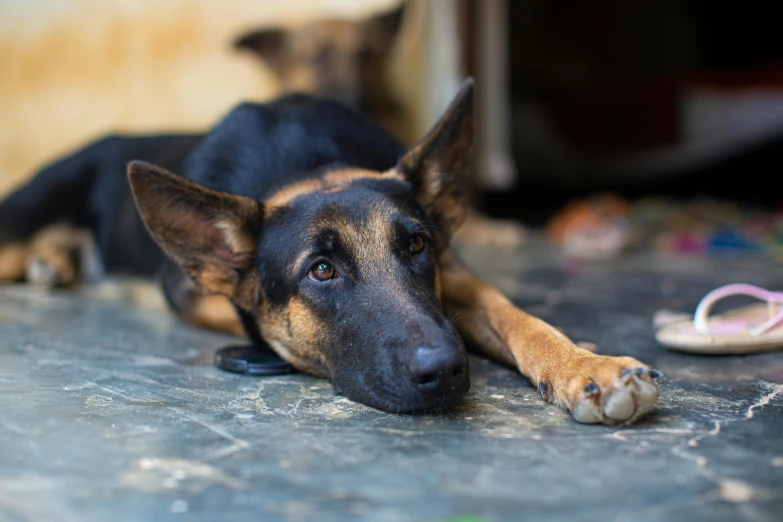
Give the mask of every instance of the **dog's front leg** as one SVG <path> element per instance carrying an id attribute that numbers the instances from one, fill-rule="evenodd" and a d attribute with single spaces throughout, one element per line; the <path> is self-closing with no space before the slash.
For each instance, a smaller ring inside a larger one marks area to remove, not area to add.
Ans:
<path id="1" fill-rule="evenodd" d="M 456 325 L 467 341 L 484 354 L 500 362 L 516 367 L 537 386 L 543 398 L 568 409 L 576 420 L 583 423 L 599 423 L 614 424 L 634 421 L 651 410 L 658 399 L 658 388 L 653 379 L 660 374 L 633 358 L 601 356 L 580 348 L 560 332 L 545 322 L 526 313 L 516 307 L 496 289 L 474 277 L 447 252 L 440 261 L 443 309 L 450 316 L 458 313 Z"/>

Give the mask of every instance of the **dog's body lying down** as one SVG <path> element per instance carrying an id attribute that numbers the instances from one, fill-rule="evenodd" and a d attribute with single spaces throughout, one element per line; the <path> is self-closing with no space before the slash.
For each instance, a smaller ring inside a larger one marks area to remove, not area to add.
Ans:
<path id="1" fill-rule="evenodd" d="M 599 356 L 579 348 L 554 328 L 514 307 L 499 292 L 471 276 L 448 251 L 449 238 L 465 216 L 464 182 L 471 160 L 473 86 L 469 80 L 439 123 L 419 144 L 406 152 L 383 130 L 340 105 L 294 94 L 263 105 L 241 104 L 206 136 L 169 136 L 150 138 L 114 138 L 98 143 L 50 167 L 0 205 L 0 279 L 31 279 L 71 284 L 78 280 L 85 230 L 95 242 L 105 267 L 150 274 L 159 271 L 167 298 L 175 312 L 188 322 L 229 332 L 243 333 L 234 306 L 255 317 L 264 339 L 284 358 L 305 372 L 331 379 L 337 391 L 352 399 L 391 412 L 430 410 L 451 403 L 469 389 L 468 367 L 463 338 L 484 355 L 516 367 L 538 386 L 543 398 L 567 408 L 580 423 L 632 421 L 652 409 L 657 399 L 656 373 L 632 358 Z"/>

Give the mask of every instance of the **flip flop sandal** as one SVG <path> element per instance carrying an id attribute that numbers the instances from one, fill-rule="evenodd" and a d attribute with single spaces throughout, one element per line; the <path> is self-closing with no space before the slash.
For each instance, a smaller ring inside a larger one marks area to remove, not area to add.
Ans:
<path id="1" fill-rule="evenodd" d="M 663 345 L 672 350 L 689 353 L 704 354 L 744 354 L 774 351 L 783 348 L 783 309 L 778 307 L 783 304 L 783 292 L 774 292 L 748 284 L 732 284 L 715 289 L 707 294 L 700 302 L 693 316 L 662 311 L 657 313 L 654 319 L 656 330 L 656 339 Z M 726 297 L 736 295 L 744 295 L 757 298 L 766 302 L 736 309 L 710 318 L 709 313 L 715 303 Z"/>

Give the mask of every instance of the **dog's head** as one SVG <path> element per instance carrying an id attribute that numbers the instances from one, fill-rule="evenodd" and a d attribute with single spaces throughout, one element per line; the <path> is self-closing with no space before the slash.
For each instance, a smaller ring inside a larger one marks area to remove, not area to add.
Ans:
<path id="1" fill-rule="evenodd" d="M 304 371 L 332 379 L 336 390 L 354 400 L 388 411 L 413 411 L 443 406 L 468 391 L 468 364 L 463 342 L 441 308 L 437 260 L 466 214 L 465 186 L 472 150 L 472 81 L 467 82 L 443 117 L 423 140 L 402 156 L 395 167 L 385 172 L 351 169 L 329 170 L 312 179 L 287 186 L 264 201 L 214 191 L 148 164 L 134 161 L 129 167 L 129 177 L 136 201 L 147 227 L 161 246 L 205 292 L 224 295 L 256 316 L 264 338 L 285 358 Z"/>
<path id="2" fill-rule="evenodd" d="M 274 71 L 285 91 L 297 91 L 315 94 L 333 99 L 355 108 L 366 114 L 379 115 L 394 109 L 394 102 L 386 78 L 387 59 L 390 53 L 393 40 L 401 21 L 403 8 L 401 8 L 365 20 L 331 19 L 318 20 L 297 28 L 288 30 L 274 28 L 252 31 L 239 37 L 234 43 L 235 49 L 251 51 Z"/>

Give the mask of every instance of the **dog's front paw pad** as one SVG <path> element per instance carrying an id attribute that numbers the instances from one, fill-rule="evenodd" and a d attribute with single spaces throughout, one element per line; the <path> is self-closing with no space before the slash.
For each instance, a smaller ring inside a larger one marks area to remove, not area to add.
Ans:
<path id="1" fill-rule="evenodd" d="M 603 411 L 606 418 L 618 421 L 623 421 L 629 419 L 633 414 L 636 408 L 634 400 L 627 388 L 615 387 L 608 395 L 603 405 Z"/>
<path id="2" fill-rule="evenodd" d="M 602 422 L 607 424 L 630 423 L 652 410 L 658 398 L 659 392 L 654 379 L 662 375 L 659 371 L 650 369 L 633 359 L 622 357 L 596 357 L 581 361 L 568 386 L 569 392 L 565 400 L 576 422 L 592 424 Z"/>
<path id="3" fill-rule="evenodd" d="M 572 415 L 579 423 L 592 424 L 601 422 L 596 409 L 594 401 L 600 391 L 598 386 L 594 382 L 590 382 L 582 388 L 582 399 L 578 401 L 572 411 Z"/>

